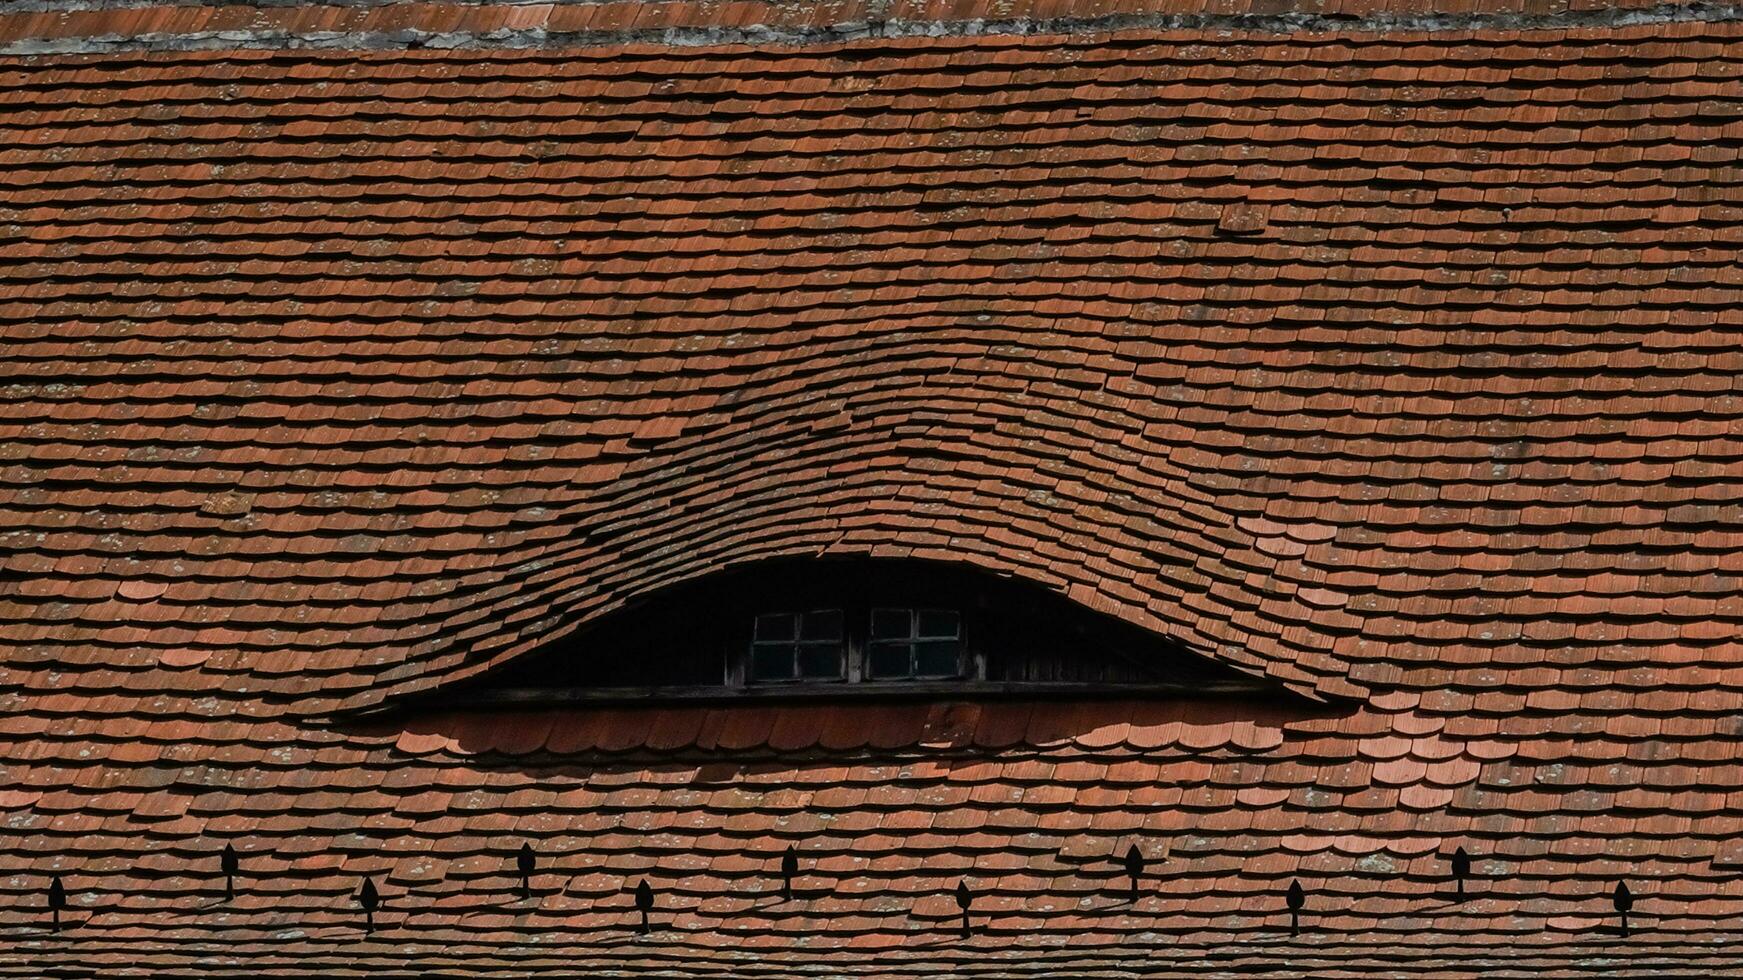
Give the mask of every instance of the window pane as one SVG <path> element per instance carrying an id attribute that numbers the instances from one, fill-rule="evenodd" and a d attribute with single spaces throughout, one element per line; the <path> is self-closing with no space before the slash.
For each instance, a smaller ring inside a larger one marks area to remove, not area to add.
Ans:
<path id="1" fill-rule="evenodd" d="M 759 642 L 776 641 L 791 641 L 794 637 L 796 614 L 791 613 L 762 614 L 756 617 L 754 639 Z"/>
<path id="2" fill-rule="evenodd" d="M 955 638 L 960 636 L 960 615 L 954 610 L 921 610 L 918 616 L 918 636 L 934 638 Z"/>
<path id="3" fill-rule="evenodd" d="M 837 645 L 818 644 L 801 646 L 798 652 L 799 672 L 800 676 L 808 678 L 838 678 L 843 676 L 843 657 L 841 647 Z"/>
<path id="4" fill-rule="evenodd" d="M 805 613 L 802 618 L 801 638 L 805 640 L 830 640 L 837 641 L 841 640 L 843 618 L 840 610 L 819 610 Z"/>
<path id="5" fill-rule="evenodd" d="M 911 677 L 911 646 L 907 644 L 894 644 L 879 643 L 870 645 L 868 649 L 869 669 L 872 677 L 881 679 Z"/>
<path id="6" fill-rule="evenodd" d="M 873 638 L 887 638 L 904 639 L 910 637 L 910 611 L 905 609 L 874 609 L 872 613 L 871 634 Z"/>
<path id="7" fill-rule="evenodd" d="M 961 645 L 959 641 L 940 641 L 922 642 L 915 645 L 916 675 L 937 677 L 956 676 L 960 670 Z"/>
<path id="8" fill-rule="evenodd" d="M 758 645 L 752 649 L 752 679 L 764 681 L 769 680 L 788 680 L 793 677 L 794 647 L 786 645 Z"/>

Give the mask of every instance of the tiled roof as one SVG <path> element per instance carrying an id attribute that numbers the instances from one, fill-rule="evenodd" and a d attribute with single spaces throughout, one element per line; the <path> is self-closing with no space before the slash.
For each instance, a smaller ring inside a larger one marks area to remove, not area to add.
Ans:
<path id="1" fill-rule="evenodd" d="M 1724 975 L 1743 919 L 1739 497 L 1738 135 L 1743 129 L 1743 23 L 1716 21 L 1539 30 L 1287 35 L 1150 29 L 1090 35 L 867 38 L 814 47 L 632 45 L 492 51 L 127 51 L 0 60 L 0 386 L 6 655 L 0 671 L 0 975 L 550 976 L 659 970 L 725 976 L 1275 973 L 1279 975 Z M 330 714 L 466 678 L 662 586 L 756 559 L 817 553 L 957 560 L 1032 580 L 1292 688 L 1299 701 L 601 709 L 334 720 Z M 540 857 L 534 898 L 515 897 L 514 852 L 529 840 Z M 773 877 L 789 844 L 801 853 L 800 895 L 777 903 Z M 1114 859 L 1135 843 L 1152 861 L 1136 903 Z M 1636 898 L 1629 937 L 1612 933 L 1611 889 L 1625 878 Z M 216 868 L 226 841 L 242 854 L 241 894 L 226 900 Z M 55 873 L 69 891 L 65 931 L 50 935 L 44 895 Z M 352 895 L 368 875 L 386 898 L 368 937 Z M 652 933 L 638 937 L 632 891 L 644 879 L 657 890 Z M 1461 845 L 1476 859 L 1467 896 L 1453 895 L 1446 862 Z M 1300 937 L 1290 938 L 1282 894 L 1292 879 L 1308 889 Z M 977 933 L 960 938 L 951 888 L 967 877 Z"/>

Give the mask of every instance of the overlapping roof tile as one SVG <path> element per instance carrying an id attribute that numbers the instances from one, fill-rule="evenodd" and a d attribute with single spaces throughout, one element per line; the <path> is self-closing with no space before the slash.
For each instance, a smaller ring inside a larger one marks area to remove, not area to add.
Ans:
<path id="1" fill-rule="evenodd" d="M 1722 20 L 1598 27 L 1311 34 L 1143 29 L 1107 33 L 865 38 L 808 46 L 630 44 L 509 50 L 125 50 L 0 60 L 0 490 L 6 654 L 0 668 L 0 975 L 66 975 L 123 965 L 154 975 L 552 975 L 669 970 L 723 976 L 1010 974 L 1560 975 L 1734 972 L 1743 798 L 1735 751 L 1743 689 L 1737 520 L 1742 306 L 1735 260 L 1743 24 Z M 472 676 L 665 586 L 774 556 L 871 555 L 952 560 L 1031 580 L 1293 689 L 1294 702 L 649 707 L 334 718 Z M 1132 903 L 1117 857 L 1134 844 L 1152 859 L 1144 894 Z M 226 901 L 215 868 L 226 841 L 243 855 L 242 893 Z M 9 44 L 75 19 L 60 12 L 0 23 Z M 515 850 L 537 849 L 537 895 L 516 899 Z M 385 899 L 367 936 L 352 895 L 368 875 Z M 785 848 L 802 855 L 796 900 L 773 901 Z M 1454 896 L 1446 862 L 1461 845 L 1475 858 L 1467 896 Z M 554 8 L 471 8 L 466 17 L 605 16 Z M 67 929 L 47 932 L 50 875 L 68 888 Z M 1613 932 L 1615 882 L 1635 891 L 1630 936 Z M 639 937 L 632 889 L 656 889 L 653 932 Z M 1303 934 L 1289 937 L 1284 888 L 1304 884 Z M 966 939 L 950 891 L 966 878 L 976 895 Z M 341 8 L 347 18 L 411 16 L 393 6 Z M 311 8 L 258 8 L 259 18 L 317 17 Z"/>

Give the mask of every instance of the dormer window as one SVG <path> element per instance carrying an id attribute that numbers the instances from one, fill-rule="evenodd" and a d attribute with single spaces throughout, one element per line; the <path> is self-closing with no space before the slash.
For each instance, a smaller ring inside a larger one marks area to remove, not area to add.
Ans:
<path id="1" fill-rule="evenodd" d="M 757 616 L 753 628 L 749 677 L 754 682 L 776 682 L 841 680 L 847 677 L 842 609 L 823 609 L 804 612 L 767 613 Z"/>
<path id="2" fill-rule="evenodd" d="M 776 698 L 869 696 L 906 697 L 1134 694 L 1141 691 L 1185 693 L 1267 689 L 1261 682 L 1183 650 L 1168 639 L 1095 612 L 1050 591 L 962 566 L 895 560 L 795 560 L 744 566 L 651 595 L 538 652 L 479 679 L 471 688 L 480 699 L 501 701 Z"/>
<path id="3" fill-rule="evenodd" d="M 767 612 L 755 615 L 743 677 L 751 684 L 939 680 L 961 678 L 973 672 L 964 642 L 961 612 L 949 609 L 850 606 L 802 611 Z"/>
<path id="4" fill-rule="evenodd" d="M 960 614 L 953 610 L 877 608 L 871 611 L 866 663 L 868 676 L 881 680 L 930 678 L 939 680 L 963 675 L 963 647 Z"/>

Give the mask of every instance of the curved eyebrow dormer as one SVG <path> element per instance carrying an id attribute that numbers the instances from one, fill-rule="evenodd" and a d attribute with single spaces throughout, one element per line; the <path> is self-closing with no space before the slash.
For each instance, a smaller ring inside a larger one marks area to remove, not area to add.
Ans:
<path id="1" fill-rule="evenodd" d="M 694 700 L 952 696 L 1190 696 L 1287 693 L 1285 686 L 1204 657 L 1171 639 L 1088 608 L 1048 589 L 960 564 L 911 560 L 808 559 L 759 562 L 663 590 L 472 680 L 441 690 L 444 703 L 526 703 Z"/>

